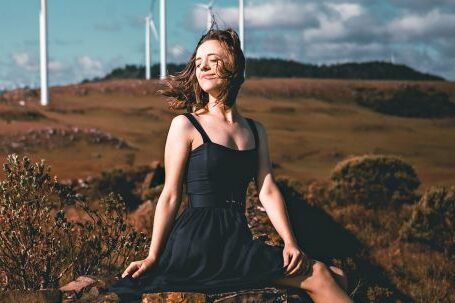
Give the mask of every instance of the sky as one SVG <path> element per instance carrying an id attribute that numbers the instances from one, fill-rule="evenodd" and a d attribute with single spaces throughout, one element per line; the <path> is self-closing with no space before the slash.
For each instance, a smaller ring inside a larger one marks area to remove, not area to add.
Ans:
<path id="1" fill-rule="evenodd" d="M 249 58 L 283 58 L 313 64 L 328 64 L 379 60 L 405 64 L 419 71 L 435 74 L 455 81 L 455 0 L 353 0 L 349 1 L 341 0 L 245 0 L 245 55 Z M 47 0 L 48 34 L 49 85 L 62 85 L 102 76 L 110 72 L 113 68 L 122 67 L 127 64 L 144 65 L 145 39 L 144 18 L 150 12 L 151 0 Z M 39 85 L 39 0 L 0 0 L 0 90 L 27 85 L 33 87 Z M 180 63 L 186 62 L 204 31 L 206 22 L 206 11 L 193 4 L 205 2 L 196 0 L 167 0 L 167 62 Z M 238 0 L 216 0 L 214 6 L 214 13 L 220 28 L 231 27 L 238 31 Z M 152 64 L 157 62 L 159 52 L 157 40 L 152 39 Z M 151 12 L 159 29 L 158 1 L 154 3 Z"/>

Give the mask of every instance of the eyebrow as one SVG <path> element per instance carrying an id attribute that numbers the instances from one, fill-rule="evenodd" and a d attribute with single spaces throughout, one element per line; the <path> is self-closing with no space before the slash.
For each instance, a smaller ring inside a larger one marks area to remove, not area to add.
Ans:
<path id="1" fill-rule="evenodd" d="M 215 53 L 210 53 L 208 54 L 207 55 L 207 56 L 214 55 L 221 56 L 219 54 Z M 196 61 L 201 59 L 201 57 L 198 57 L 194 60 Z"/>

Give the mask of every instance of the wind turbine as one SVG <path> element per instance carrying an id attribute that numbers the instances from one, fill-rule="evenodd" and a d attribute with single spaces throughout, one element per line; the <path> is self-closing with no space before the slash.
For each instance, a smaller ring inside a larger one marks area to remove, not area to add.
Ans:
<path id="1" fill-rule="evenodd" d="M 246 77 L 246 55 L 244 41 L 244 0 L 239 0 L 239 21 L 238 19 L 239 25 L 239 36 L 241 47 L 242 50 L 245 56 L 245 66 L 244 77 Z"/>
<path id="2" fill-rule="evenodd" d="M 151 59 L 150 36 L 150 29 L 151 29 L 153 33 L 156 40 L 158 41 L 158 36 L 155 24 L 154 23 L 152 12 L 153 8 L 154 0 L 152 0 L 149 14 L 145 19 L 145 59 L 146 75 L 146 79 L 149 80 L 150 78 Z"/>
<path id="3" fill-rule="evenodd" d="M 160 0 L 160 79 L 165 79 L 166 77 L 166 18 L 166 13 L 165 0 Z"/>
<path id="4" fill-rule="evenodd" d="M 211 27 L 212 21 L 213 12 L 213 8 L 214 0 L 212 0 L 207 4 L 199 4 L 201 3 L 194 4 L 197 6 L 202 8 L 207 9 L 207 23 L 206 27 L 207 31 L 209 31 Z"/>
<path id="5" fill-rule="evenodd" d="M 47 58 L 48 54 L 47 53 L 47 20 L 46 13 L 46 0 L 40 0 L 40 12 L 39 16 L 40 34 L 40 74 L 41 86 L 40 84 L 41 92 L 41 106 L 47 106 L 49 102 L 48 101 L 48 79 L 47 75 L 48 71 Z"/>

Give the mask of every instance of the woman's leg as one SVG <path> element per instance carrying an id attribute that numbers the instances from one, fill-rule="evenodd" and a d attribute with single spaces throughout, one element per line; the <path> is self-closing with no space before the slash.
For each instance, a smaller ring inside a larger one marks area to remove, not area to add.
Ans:
<path id="1" fill-rule="evenodd" d="M 342 287 L 345 292 L 347 292 L 348 288 L 348 280 L 346 276 L 343 271 L 339 268 L 334 266 L 329 266 L 329 268 L 332 273 L 332 275 L 340 287 Z"/>
<path id="2" fill-rule="evenodd" d="M 343 285 L 343 280 L 345 281 L 344 275 L 340 269 L 336 268 L 337 272 L 333 273 L 325 264 L 319 261 L 315 261 L 311 271 L 307 275 L 301 274 L 293 277 L 285 278 L 287 277 L 275 279 L 272 282 L 279 285 L 299 288 L 306 291 L 314 302 L 317 303 L 329 302 L 334 303 L 352 303 L 353 301 L 338 284 Z"/>

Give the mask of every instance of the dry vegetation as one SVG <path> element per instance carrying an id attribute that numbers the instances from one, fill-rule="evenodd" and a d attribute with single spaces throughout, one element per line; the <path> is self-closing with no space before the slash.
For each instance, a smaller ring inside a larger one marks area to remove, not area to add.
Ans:
<path id="1" fill-rule="evenodd" d="M 454 302 L 455 265 L 453 251 L 454 209 L 453 188 L 448 187 L 455 184 L 455 117 L 423 118 L 403 117 L 377 112 L 374 107 L 359 103 L 359 92 L 367 92 L 377 99 L 381 92 L 388 103 L 411 85 L 425 96 L 433 94 L 446 95 L 444 106 L 455 103 L 455 84 L 451 82 L 430 82 L 287 79 L 251 79 L 246 82 L 239 97 L 239 106 L 242 113 L 262 122 L 267 127 L 275 175 L 288 177 L 278 179 L 289 207 L 292 221 L 302 246 L 314 256 L 340 265 L 349 273 L 351 286 L 358 286 L 354 293 L 359 302 Z M 170 119 L 177 114 L 168 110 L 164 99 L 154 94 L 159 84 L 154 81 L 125 80 L 51 88 L 52 107 L 44 109 L 37 105 L 37 93 L 32 91 L 7 93 L 0 97 L 0 138 L 3 146 L 17 142 L 28 133 L 39 133 L 46 129 L 95 129 L 137 149 L 117 148 L 115 144 L 102 144 L 86 139 L 61 144 L 62 136 L 42 144 L 32 139 L 26 141 L 27 150 L 16 144 L 14 151 L 35 161 L 44 158 L 52 167 L 53 173 L 85 194 L 98 199 L 113 190 L 124 196 L 130 213 L 128 219 L 137 229 L 150 233 L 151 222 L 147 220 L 153 212 L 163 176 L 155 167 L 153 175 L 141 168 L 155 160 L 161 160 Z M 254 235 L 275 244 L 281 241 L 258 204 L 255 189 L 249 188 L 248 216 Z M 351 165 L 348 170 L 341 170 L 351 156 L 381 155 L 365 166 Z M 0 151 L 4 164 L 9 149 Z M 68 208 L 68 217 L 81 215 Z M 355 192 L 356 187 L 376 190 Z M 22 99 L 27 106 L 18 105 Z"/>

